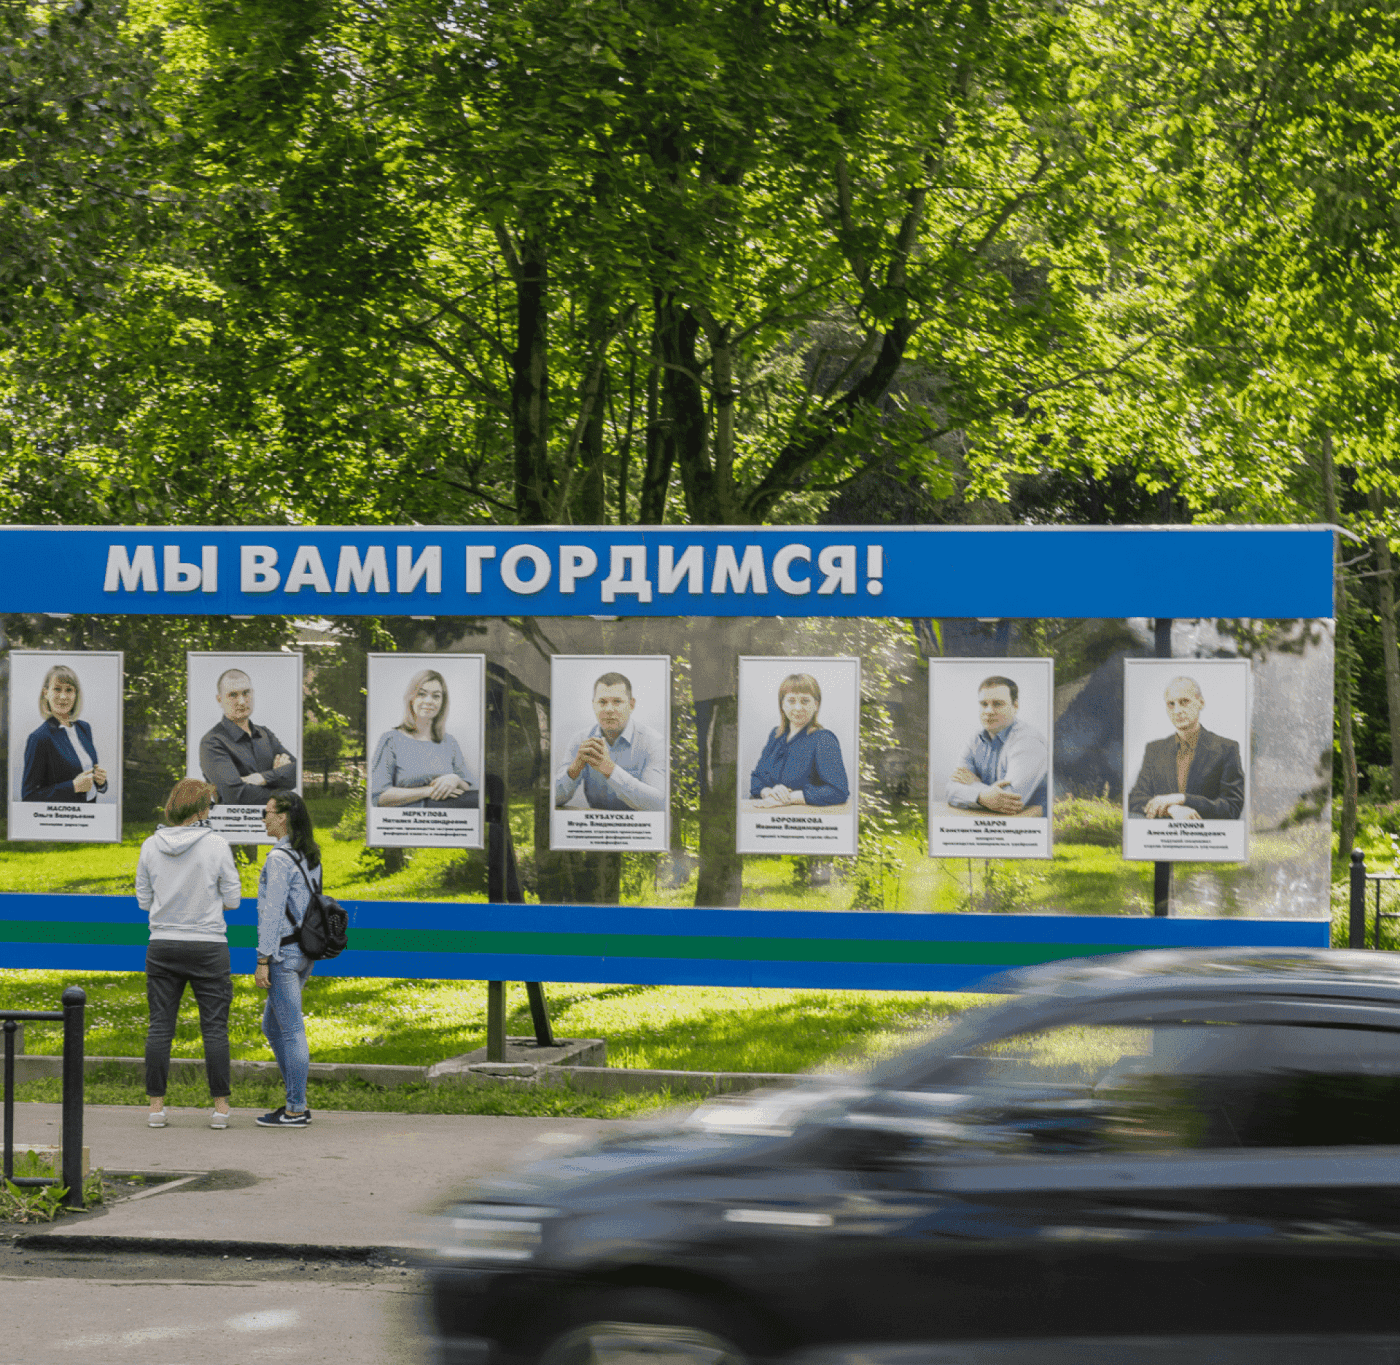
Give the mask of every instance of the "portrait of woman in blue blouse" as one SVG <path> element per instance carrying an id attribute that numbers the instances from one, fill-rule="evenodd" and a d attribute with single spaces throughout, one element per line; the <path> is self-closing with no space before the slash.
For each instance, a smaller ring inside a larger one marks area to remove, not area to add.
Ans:
<path id="1" fill-rule="evenodd" d="M 475 778 L 455 737 L 445 731 L 449 702 L 446 680 L 436 669 L 422 669 L 411 677 L 404 695 L 404 720 L 380 738 L 372 761 L 370 781 L 372 804 L 383 807 L 477 808 L 478 796 Z"/>
<path id="2" fill-rule="evenodd" d="M 818 721 L 822 695 L 817 679 L 807 673 L 793 673 L 784 678 L 778 689 L 779 724 L 772 732 L 751 777 L 751 796 L 765 806 L 807 805 L 812 806 L 835 806 L 848 801 L 850 788 L 838 738 Z"/>
<path id="3" fill-rule="evenodd" d="M 22 781 L 22 802 L 92 803 L 108 789 L 108 771 L 100 764 L 90 724 L 79 718 L 82 707 L 82 687 L 74 670 L 66 665 L 55 665 L 46 672 L 39 697 L 39 710 L 44 722 L 27 738 Z"/>

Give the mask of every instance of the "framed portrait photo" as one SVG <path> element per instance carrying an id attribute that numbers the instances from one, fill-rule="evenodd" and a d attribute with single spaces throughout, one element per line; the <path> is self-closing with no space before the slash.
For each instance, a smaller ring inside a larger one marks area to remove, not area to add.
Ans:
<path id="1" fill-rule="evenodd" d="M 1124 859 L 1154 861 L 1246 861 L 1248 857 L 1252 688 L 1248 659 L 1128 659 L 1124 661 Z"/>
<path id="2" fill-rule="evenodd" d="M 551 849 L 663 851 L 669 847 L 670 791 L 670 658 L 666 656 L 569 656 L 551 657 L 551 750 L 553 761 Z"/>
<path id="3" fill-rule="evenodd" d="M 218 789 L 209 825 L 231 843 L 272 844 L 262 825 L 266 801 L 277 790 L 302 792 L 303 658 L 301 652 L 191 652 L 187 654 L 187 776 L 206 780 Z"/>
<path id="4" fill-rule="evenodd" d="M 1053 750 L 1053 659 L 1052 658 L 934 658 L 929 660 L 929 854 L 936 857 L 1049 858 L 1052 854 Z"/>
<path id="5" fill-rule="evenodd" d="M 368 753 L 367 844 L 380 847 L 482 847 L 481 795 L 484 747 L 484 655 L 475 654 L 391 654 L 368 655 L 367 722 Z"/>
<path id="6" fill-rule="evenodd" d="M 8 839 L 74 842 L 121 842 L 123 761 L 123 656 L 122 652 L 12 650 L 10 656 L 9 768 Z"/>
<path id="7" fill-rule="evenodd" d="M 740 657 L 738 665 L 738 711 L 739 757 L 737 848 L 740 853 L 853 855 L 858 851 L 860 660 L 852 657 Z"/>

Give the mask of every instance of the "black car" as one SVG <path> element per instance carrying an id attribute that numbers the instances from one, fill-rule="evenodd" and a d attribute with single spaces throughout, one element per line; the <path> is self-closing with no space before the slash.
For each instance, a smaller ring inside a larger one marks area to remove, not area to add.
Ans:
<path id="1" fill-rule="evenodd" d="M 998 983 L 1020 993 L 858 1079 L 806 1079 L 793 1088 L 705 1104 L 682 1128 L 632 1133 L 478 1186 L 442 1220 L 442 1244 L 429 1269 L 432 1310 L 444 1365 L 598 1365 L 625 1357 L 701 1364 L 807 1355 L 849 1343 L 848 1359 L 948 1360 L 949 1345 L 1000 1342 L 1019 1360 L 1014 1342 L 1245 1342 L 1330 1341 L 1337 1351 L 1400 1344 L 1400 962 L 1385 953 L 1231 951 L 1141 953 L 1027 969 Z"/>

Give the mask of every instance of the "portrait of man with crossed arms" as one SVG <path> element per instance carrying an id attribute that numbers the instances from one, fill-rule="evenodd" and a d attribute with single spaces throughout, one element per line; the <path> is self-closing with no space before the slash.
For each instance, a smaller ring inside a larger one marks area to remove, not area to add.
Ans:
<path id="1" fill-rule="evenodd" d="M 1019 686 L 1013 679 L 998 674 L 986 678 L 978 685 L 977 700 L 981 728 L 972 735 L 946 785 L 945 798 L 951 807 L 1011 816 L 1042 817 L 1048 812 L 1049 748 L 1044 732 L 1019 716 Z"/>
<path id="2" fill-rule="evenodd" d="M 1189 820 L 1236 820 L 1242 816 L 1245 793 L 1245 776 L 1238 743 L 1207 731 L 1199 722 L 1206 704 L 1199 682 L 1185 674 L 1170 680 L 1163 694 L 1168 718 L 1175 732 L 1172 736 L 1148 742 L 1128 803 L 1131 818 Z"/>

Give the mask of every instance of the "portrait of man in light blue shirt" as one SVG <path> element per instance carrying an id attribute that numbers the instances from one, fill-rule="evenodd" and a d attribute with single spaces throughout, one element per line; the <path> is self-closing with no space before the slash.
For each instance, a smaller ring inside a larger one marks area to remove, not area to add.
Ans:
<path id="1" fill-rule="evenodd" d="M 978 704 L 981 727 L 969 740 L 946 786 L 946 799 L 950 806 L 1007 815 L 1044 817 L 1048 808 L 1049 749 L 1044 733 L 1019 717 L 1019 687 L 1013 679 L 995 674 L 979 683 Z"/>
<path id="2" fill-rule="evenodd" d="M 574 735 L 565 747 L 563 759 L 555 771 L 555 807 L 569 805 L 581 786 L 588 808 L 603 810 L 663 811 L 667 803 L 667 745 L 662 735 L 633 719 L 636 703 L 630 680 L 619 672 L 606 672 L 596 679 L 591 699 L 596 723 Z"/>

